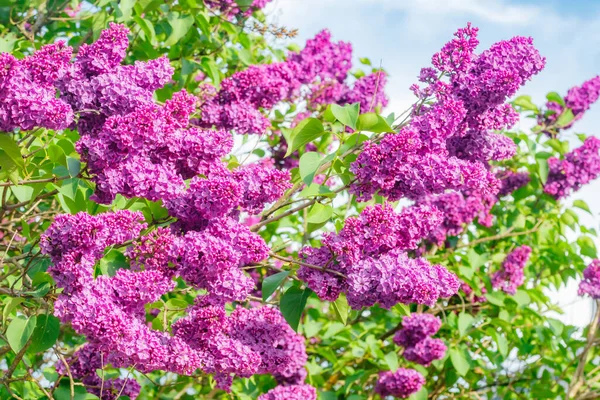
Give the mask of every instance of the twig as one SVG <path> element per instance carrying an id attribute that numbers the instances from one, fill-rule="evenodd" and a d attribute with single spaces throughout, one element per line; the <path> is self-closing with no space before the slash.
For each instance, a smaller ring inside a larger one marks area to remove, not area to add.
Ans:
<path id="1" fill-rule="evenodd" d="M 303 266 L 314 269 L 330 273 L 339 276 L 343 278 L 347 277 L 342 273 L 341 272 L 325 268 L 324 267 L 311 264 L 285 257 L 276 254 L 270 251 L 269 255 L 274 258 L 291 263 L 297 264 Z"/>
<path id="2" fill-rule="evenodd" d="M 65 359 L 60 352 L 55 349 L 55 353 L 61 361 L 65 367 L 68 376 L 70 381 L 70 399 L 73 400 L 75 395 L 74 388 L 74 380 L 70 370 L 70 367 L 68 363 Z"/>
<path id="3" fill-rule="evenodd" d="M 584 378 L 583 374 L 587 359 L 588 354 L 593 345 L 600 318 L 600 301 L 596 301 L 596 311 L 591 322 L 588 329 L 587 342 L 582 353 L 579 357 L 579 362 L 568 389 L 567 394 L 567 399 L 574 398 L 584 382 Z"/>
<path id="4" fill-rule="evenodd" d="M 537 223 L 535 227 L 529 230 L 524 231 L 520 232 L 512 232 L 511 233 L 512 229 L 502 234 L 495 235 L 487 237 L 476 239 L 471 241 L 467 243 L 461 243 L 456 246 L 456 248 L 470 247 L 477 244 L 506 238 L 510 237 L 514 237 L 523 235 L 527 235 L 538 231 L 544 221 L 542 220 Z"/>

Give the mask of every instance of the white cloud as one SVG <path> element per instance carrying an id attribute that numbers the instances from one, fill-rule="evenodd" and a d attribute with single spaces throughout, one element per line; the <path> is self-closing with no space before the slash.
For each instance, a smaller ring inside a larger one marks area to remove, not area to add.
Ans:
<path id="1" fill-rule="evenodd" d="M 488 21 L 497 23 L 520 24 L 527 24 L 538 18 L 542 11 L 540 7 L 523 4 L 513 4 L 504 0 L 414 0 L 410 1 L 394 0 L 361 0 L 362 3 L 376 3 L 383 4 L 389 8 L 404 11 L 410 13 L 446 15 L 450 14 L 459 15 L 465 17 L 476 17 Z"/>

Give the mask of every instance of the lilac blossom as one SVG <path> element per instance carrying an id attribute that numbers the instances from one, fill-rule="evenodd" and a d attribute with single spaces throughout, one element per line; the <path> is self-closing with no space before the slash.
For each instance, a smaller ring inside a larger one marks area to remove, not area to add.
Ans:
<path id="1" fill-rule="evenodd" d="M 379 373 L 379 377 L 374 391 L 382 396 L 392 396 L 400 398 L 407 398 L 412 394 L 418 392 L 425 383 L 425 378 L 418 371 L 411 369 L 400 368 L 394 372 L 388 371 Z"/>
<path id="2" fill-rule="evenodd" d="M 513 250 L 506 258 L 503 262 L 501 270 L 497 271 L 492 277 L 492 286 L 495 288 L 500 288 L 505 292 L 509 294 L 515 294 L 518 287 L 524 283 L 524 267 L 529 259 L 532 250 L 529 246 L 523 245 Z"/>

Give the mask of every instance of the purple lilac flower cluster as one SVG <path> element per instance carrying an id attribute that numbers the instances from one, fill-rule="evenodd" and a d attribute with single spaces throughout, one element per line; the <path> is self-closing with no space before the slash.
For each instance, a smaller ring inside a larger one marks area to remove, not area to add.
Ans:
<path id="1" fill-rule="evenodd" d="M 250 16 L 254 11 L 259 10 L 265 7 L 271 0 L 253 0 L 250 6 L 244 10 L 240 9 L 240 6 L 237 1 L 233 0 L 203 0 L 207 7 L 220 12 L 224 17 L 231 18 L 240 15 L 244 17 Z"/>
<path id="2" fill-rule="evenodd" d="M 104 360 L 103 351 L 88 343 L 81 347 L 73 354 L 68 371 L 63 363 L 57 364 L 57 371 L 59 374 L 66 375 L 70 374 L 73 378 L 80 380 L 87 387 L 89 392 L 99 397 L 103 400 L 108 400 L 117 399 L 121 396 L 127 396 L 131 399 L 136 399 L 139 394 L 141 387 L 135 379 L 109 378 L 98 376 L 96 369 L 102 369 L 108 364 L 108 360 Z"/>
<path id="3" fill-rule="evenodd" d="M 189 116 L 194 110 L 195 97 L 180 91 L 162 106 L 151 104 L 139 107 L 125 115 L 115 115 L 108 118 L 96 134 L 83 136 L 76 146 L 82 156 L 82 160 L 87 161 L 89 171 L 95 175 L 96 189 L 94 200 L 108 205 L 118 193 L 128 197 L 143 197 L 153 201 L 173 199 L 183 194 L 186 187 L 184 180 L 200 174 L 207 175 L 221 165 L 220 158 L 231 150 L 233 143 L 230 134 L 224 131 L 214 131 L 195 128 L 187 128 Z"/>
<path id="4" fill-rule="evenodd" d="M 297 385 L 283 386 L 278 386 L 270 391 L 263 395 L 259 396 L 258 400 L 316 400 L 317 396 L 316 389 L 310 385 L 302 384 Z"/>
<path id="5" fill-rule="evenodd" d="M 595 259 L 591 263 L 583 272 L 583 279 L 580 283 L 578 293 L 581 297 L 586 294 L 595 299 L 600 299 L 600 260 Z"/>
<path id="6" fill-rule="evenodd" d="M 384 91 L 387 76 L 381 71 L 359 78 L 353 85 L 345 83 L 351 64 L 352 48 L 349 43 L 332 41 L 329 31 L 323 30 L 307 42 L 305 48 L 298 53 L 290 53 L 287 61 L 250 67 L 223 80 L 219 91 L 209 84 L 202 84 L 202 114 L 198 124 L 207 128 L 215 127 L 221 129 L 232 130 L 242 134 L 253 133 L 262 135 L 270 126 L 270 121 L 261 111 L 269 111 L 276 104 L 284 100 L 303 99 L 307 101 L 309 109 L 332 103 L 344 104 L 360 102 L 363 112 L 386 106 L 388 101 Z M 307 117 L 310 112 L 300 114 Z"/>
<path id="7" fill-rule="evenodd" d="M 376 205 L 365 209 L 360 216 L 347 219 L 345 227 L 337 234 L 326 234 L 320 248 L 306 248 L 300 253 L 306 263 L 323 267 L 323 270 L 302 266 L 298 271 L 298 275 L 321 299 L 334 301 L 341 292 L 345 292 L 350 306 L 355 309 L 372 306 L 377 303 L 388 309 L 397 303 L 415 303 L 432 305 L 441 297 L 450 297 L 458 291 L 459 282 L 455 275 L 439 265 L 432 265 L 422 258 L 413 259 L 407 256 L 406 251 L 416 249 L 418 244 L 440 221 L 441 216 L 438 211 L 427 206 L 408 208 L 398 215 L 390 206 Z M 337 275 L 326 271 L 337 271 Z"/>
<path id="8" fill-rule="evenodd" d="M 499 190 L 497 179 L 488 170 L 487 161 L 511 158 L 516 150 L 515 144 L 507 137 L 491 132 L 515 124 L 518 114 L 504 101 L 517 92 L 518 88 L 543 68 L 545 61 L 533 46 L 531 38 L 517 37 L 497 43 L 479 55 L 475 54 L 477 43 L 477 29 L 469 26 L 456 32 L 455 38 L 433 57 L 434 68 L 424 68 L 419 79 L 427 85 L 424 89 L 414 84 L 413 89 L 422 100 L 434 98 L 433 104 L 415 106 L 412 121 L 395 135 L 388 135 L 379 144 L 369 143 L 350 169 L 359 180 L 352 190 L 360 200 L 367 200 L 377 193 L 395 201 L 404 197 L 413 198 L 442 193 L 448 189 L 477 191 L 483 195 L 495 195 Z"/>
<path id="9" fill-rule="evenodd" d="M 128 46 L 127 27 L 111 23 L 95 43 L 81 45 L 75 60 L 71 62 L 72 49 L 61 42 L 43 48 L 21 61 L 4 54 L 0 60 L 5 66 L 0 77 L 0 89 L 6 100 L 0 107 L 0 129 L 11 130 L 15 128 L 30 129 L 36 126 L 59 129 L 70 126 L 78 129 L 81 138 L 76 147 L 96 185 L 94 200 L 107 205 L 119 194 L 127 197 L 141 197 L 151 200 L 175 201 L 186 194 L 185 180 L 201 175 L 210 176 L 217 175 L 226 182 L 240 181 L 239 205 L 231 196 L 224 200 L 224 207 L 231 205 L 255 213 L 260 212 L 263 204 L 278 198 L 286 188 L 289 175 L 262 164 L 244 167 L 230 173 L 220 159 L 231 151 L 233 144 L 231 134 L 224 129 L 214 130 L 193 126 L 191 118 L 200 100 L 184 91 L 176 93 L 161 106 L 153 100 L 153 92 L 170 81 L 173 70 L 166 57 L 130 65 L 121 65 Z M 219 97 L 224 103 L 218 106 L 221 111 L 246 102 L 259 114 L 255 116 L 269 123 L 258 111 L 258 107 L 268 108 L 285 98 L 289 98 L 299 85 L 295 76 L 297 64 L 278 63 L 259 67 L 252 67 L 224 80 Z M 73 109 L 80 116 L 74 123 Z M 225 124 L 214 124 L 222 128 L 233 129 Z M 195 187 L 209 184 L 195 182 Z M 265 186 L 261 193 L 256 189 Z M 57 89 L 61 95 L 56 98 Z"/>
<path id="10" fill-rule="evenodd" d="M 217 172 L 210 174 L 205 178 L 195 177 L 191 180 L 189 187 L 186 192 L 173 199 L 167 200 L 164 203 L 170 215 L 178 218 L 178 226 L 185 230 L 196 230 L 205 228 L 211 220 L 224 217 L 237 218 L 238 208 L 251 214 L 257 214 L 264 208 L 265 204 L 275 201 L 291 186 L 289 172 L 275 169 L 263 163 L 256 163 L 240 167 L 231 172 L 223 167 Z"/>
<path id="11" fill-rule="evenodd" d="M 429 206 L 437 209 L 443 214 L 443 220 L 430 231 L 427 240 L 441 247 L 445 243 L 447 236 L 455 236 L 460 234 L 464 231 L 465 226 L 477 219 L 480 224 L 484 226 L 491 226 L 492 220 L 491 209 L 497 200 L 496 196 L 490 194 L 482 195 L 476 191 L 467 191 L 463 192 L 450 192 L 437 195 L 426 196 L 417 200 L 416 204 Z"/>
<path id="12" fill-rule="evenodd" d="M 374 391 L 382 396 L 391 396 L 399 398 L 406 398 L 420 390 L 425 383 L 425 379 L 423 375 L 417 371 L 412 369 L 400 368 L 394 372 L 389 371 L 379 372 L 379 378 Z"/>
<path id="13" fill-rule="evenodd" d="M 236 222 L 220 219 L 213 220 L 201 231 L 189 231 L 182 234 L 161 228 L 140 237 L 140 233 L 145 227 L 141 214 L 124 210 L 92 216 L 85 213 L 58 216 L 41 240 L 42 251 L 50 256 L 53 264 L 48 270 L 63 291 L 55 303 L 55 314 L 65 323 L 70 323 L 75 331 L 86 336 L 89 344 L 81 350 L 82 360 L 89 359 L 89 363 L 76 368 L 76 376 L 86 384 L 94 386 L 99 378 L 95 372 L 101 353 L 102 363 L 124 368 L 133 366 L 143 372 L 161 370 L 190 375 L 198 368 L 215 376 L 221 388 L 228 390 L 234 375 L 246 377 L 259 373 L 270 373 L 284 384 L 302 384 L 306 375 L 304 365 L 307 359 L 303 338 L 292 330 L 277 309 L 266 307 L 247 309 L 239 306 L 229 317 L 225 311 L 224 302 L 245 300 L 254 286 L 252 279 L 244 274 L 239 267 L 265 259 L 268 247 L 260 237 Z M 145 305 L 155 301 L 175 287 L 174 276 L 179 276 L 196 288 L 204 289 L 209 293 L 196 299 L 187 316 L 172 324 L 173 335 L 150 328 L 146 322 Z M 131 259 L 131 269 L 120 269 L 112 276 L 94 276 L 95 263 L 103 257 L 106 247 L 124 244 L 129 241 L 134 243 L 126 253 Z M 125 385 L 132 398 L 140 391 L 136 382 L 114 381 L 109 388 Z"/>
<path id="14" fill-rule="evenodd" d="M 528 173 L 524 172 L 501 171 L 496 173 L 496 177 L 499 181 L 500 187 L 498 195 L 486 194 L 477 191 L 471 190 L 449 192 L 437 195 L 424 196 L 416 200 L 416 205 L 426 205 L 435 208 L 440 211 L 443 216 L 443 221 L 432 229 L 428 237 L 428 241 L 441 247 L 449 236 L 455 236 L 461 234 L 467 225 L 476 220 L 481 226 L 490 227 L 493 221 L 492 209 L 498 200 L 498 196 L 504 196 L 509 194 L 528 183 L 530 179 Z"/>
<path id="15" fill-rule="evenodd" d="M 524 245 L 518 247 L 511 252 L 502 263 L 502 268 L 492 276 L 492 285 L 495 289 L 500 288 L 505 292 L 509 294 L 515 294 L 518 287 L 524 283 L 524 267 L 529 259 L 532 249 L 528 246 Z"/>
<path id="16" fill-rule="evenodd" d="M 563 160 L 553 157 L 548 159 L 549 172 L 547 182 L 543 191 L 557 199 L 561 199 L 580 189 L 582 185 L 586 184 L 595 179 L 600 175 L 600 139 L 592 136 L 587 138 L 584 142 L 582 146 L 566 154 Z"/>
<path id="17" fill-rule="evenodd" d="M 500 196 L 505 196 L 510 194 L 518 189 L 527 185 L 530 181 L 530 177 L 528 172 L 516 172 L 508 170 L 501 173 L 497 174 L 501 184 L 499 193 L 497 194 Z"/>
<path id="18" fill-rule="evenodd" d="M 600 96 L 600 75 L 586 81 L 580 86 L 571 87 L 564 99 L 564 106 L 554 101 L 549 101 L 546 105 L 549 111 L 554 111 L 554 113 L 546 117 L 551 122 L 555 122 L 558 118 L 566 109 L 570 109 L 574 116 L 573 120 L 566 125 L 558 128 L 563 129 L 567 129 L 573 125 L 577 120 L 581 119 L 586 111 L 590 109 L 591 105 L 595 103 Z"/>
<path id="19" fill-rule="evenodd" d="M 252 66 L 223 80 L 220 91 L 213 90 L 213 94 L 205 97 L 202 107 L 202 114 L 199 122 L 201 126 L 208 127 L 214 126 L 242 134 L 263 134 L 271 125 L 269 119 L 261 113 L 260 108 L 270 110 L 274 105 L 283 100 L 292 98 L 299 88 L 300 84 L 297 79 L 299 73 L 298 64 L 287 62 Z"/>
<path id="20" fill-rule="evenodd" d="M 488 292 L 487 291 L 486 287 L 482 285 L 479 289 L 482 295 L 480 296 L 479 296 L 475 294 L 473 289 L 470 285 L 465 282 L 464 281 L 461 285 L 461 289 L 465 295 L 471 302 L 476 303 L 482 303 L 487 301 L 487 299 L 484 295 Z"/>
<path id="21" fill-rule="evenodd" d="M 56 98 L 55 83 L 67 73 L 72 53 L 72 49 L 61 41 L 55 44 L 44 46 L 29 57 L 19 60 L 7 53 L 0 54 L 0 96 L 3 100 L 0 104 L 0 131 L 12 131 L 16 128 L 24 130 L 30 130 L 36 127 L 42 127 L 50 129 L 65 129 L 72 123 L 74 116 L 72 106 L 62 99 Z"/>
<path id="22" fill-rule="evenodd" d="M 447 348 L 442 339 L 435 339 L 431 337 L 438 331 L 441 326 L 441 320 L 430 314 L 415 314 L 408 316 L 403 317 L 402 329 L 397 332 L 394 337 L 394 342 L 399 346 L 404 346 L 404 356 L 407 360 L 427 366 L 434 360 L 443 358 Z"/>

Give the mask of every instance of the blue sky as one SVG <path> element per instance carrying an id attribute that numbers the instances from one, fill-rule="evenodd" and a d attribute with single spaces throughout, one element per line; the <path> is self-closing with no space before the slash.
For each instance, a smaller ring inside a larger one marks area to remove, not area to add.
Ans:
<path id="1" fill-rule="evenodd" d="M 402 111 L 412 104 L 414 98 L 408 88 L 415 81 L 421 67 L 429 65 L 432 54 L 439 50 L 452 36 L 454 31 L 468 22 L 479 28 L 480 51 L 499 41 L 516 35 L 533 36 L 536 47 L 547 59 L 546 68 L 521 90 L 521 94 L 529 94 L 538 105 L 544 104 L 546 92 L 555 91 L 563 94 L 572 86 L 600 74 L 600 0 L 523 0 L 519 1 L 503 0 L 273 0 L 266 10 L 271 21 L 289 28 L 299 28 L 298 44 L 325 28 L 331 31 L 335 40 L 343 40 L 353 43 L 355 57 L 369 57 L 375 66 L 381 64 L 389 74 L 387 92 L 391 101 L 386 111 Z M 565 321 L 579 325 L 587 325 L 589 306 L 577 301 L 576 288 L 574 284 L 556 295 L 557 301 L 567 306 Z M 600 221 L 600 179 L 577 192 L 572 198 L 586 200 L 595 215 L 593 220 L 586 214 L 580 215 L 597 229 Z M 574 137 L 573 131 L 600 136 L 600 102 L 588 112 L 583 120 L 577 123 L 569 135 Z"/>

